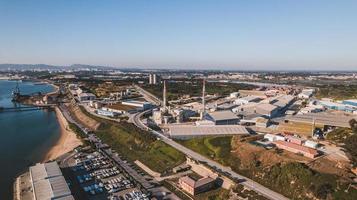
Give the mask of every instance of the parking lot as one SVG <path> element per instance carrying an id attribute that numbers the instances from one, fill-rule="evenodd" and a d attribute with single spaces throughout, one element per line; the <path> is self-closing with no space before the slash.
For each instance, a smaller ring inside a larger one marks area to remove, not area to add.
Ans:
<path id="1" fill-rule="evenodd" d="M 140 189 L 141 187 L 136 184 L 132 177 L 127 174 L 123 169 L 102 153 L 97 151 L 94 151 L 89 153 L 85 152 L 79 152 L 74 155 L 73 158 L 68 160 L 69 164 L 69 171 L 71 178 L 71 182 L 74 194 L 76 196 L 80 199 L 84 198 L 96 200 L 102 199 L 141 200 L 149 199 L 149 194 Z"/>

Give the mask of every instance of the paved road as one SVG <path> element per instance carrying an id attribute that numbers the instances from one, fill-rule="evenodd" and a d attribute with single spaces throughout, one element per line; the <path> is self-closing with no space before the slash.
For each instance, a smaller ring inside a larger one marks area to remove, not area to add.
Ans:
<path id="1" fill-rule="evenodd" d="M 163 104 L 162 100 L 161 100 L 152 94 L 148 92 L 139 86 L 134 84 L 135 89 L 139 91 L 144 97 L 144 98 L 157 105 L 161 105 Z"/>
<path id="2" fill-rule="evenodd" d="M 256 182 L 233 171 L 230 167 L 226 167 L 197 153 L 185 147 L 169 138 L 161 133 L 157 131 L 152 130 L 144 124 L 142 122 L 140 119 L 144 114 L 152 110 L 148 110 L 134 115 L 133 119 L 133 123 L 141 129 L 148 130 L 159 138 L 164 142 L 169 145 L 180 151 L 186 155 L 198 161 L 203 162 L 215 169 L 220 170 L 224 172 L 228 172 L 232 178 L 239 179 L 243 181 L 241 184 L 261 194 L 270 199 L 275 200 L 289 200 L 286 197 L 263 186 Z"/>

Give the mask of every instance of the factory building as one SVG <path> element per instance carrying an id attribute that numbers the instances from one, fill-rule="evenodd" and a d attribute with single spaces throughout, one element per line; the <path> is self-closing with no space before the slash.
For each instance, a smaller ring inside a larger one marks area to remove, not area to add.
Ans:
<path id="1" fill-rule="evenodd" d="M 257 103 L 262 100 L 260 97 L 254 96 L 245 96 L 247 97 L 243 97 L 235 100 L 234 103 L 234 104 L 239 105 L 245 105 L 252 102 L 256 102 Z"/>
<path id="2" fill-rule="evenodd" d="M 137 111 L 139 107 L 141 108 L 141 106 L 135 107 L 137 106 L 133 106 L 121 103 L 116 103 L 112 104 L 109 104 L 102 108 L 102 110 L 106 110 L 114 113 L 121 114 L 131 113 Z"/>
<path id="3" fill-rule="evenodd" d="M 303 99 L 309 99 L 311 96 L 312 98 L 312 96 L 315 91 L 314 89 L 303 89 L 301 93 L 298 94 L 298 98 Z"/>
<path id="4" fill-rule="evenodd" d="M 62 175 L 62 173 L 57 163 L 55 162 L 45 163 L 41 164 L 39 163 L 29 168 L 30 174 L 30 179 L 32 187 L 33 193 L 33 199 L 36 200 L 74 200 L 74 199 L 68 186 L 66 181 Z"/>
<path id="5" fill-rule="evenodd" d="M 197 195 L 197 194 L 205 192 L 211 189 L 215 186 L 215 179 L 208 177 L 204 177 L 200 179 L 196 180 L 188 176 L 184 176 L 179 179 L 179 184 L 182 189 L 192 195 Z"/>
<path id="6" fill-rule="evenodd" d="M 263 116 L 272 117 L 277 115 L 279 111 L 279 108 L 276 106 L 271 104 L 265 103 L 261 103 L 263 104 L 257 104 L 255 108 L 255 113 L 263 115 Z"/>
<path id="7" fill-rule="evenodd" d="M 247 130 L 244 126 L 236 125 L 218 125 L 220 126 L 212 125 L 198 125 L 200 126 L 192 125 L 169 125 L 171 126 L 167 126 L 168 130 L 168 134 L 171 138 L 180 139 L 185 140 L 183 139 L 188 139 L 196 137 L 213 136 L 218 136 L 237 135 L 245 135 L 250 133 Z"/>
<path id="8" fill-rule="evenodd" d="M 100 108 L 102 109 L 97 109 L 96 111 L 98 115 L 100 115 L 110 117 L 114 117 L 118 115 L 118 114 L 111 111 L 105 110 L 105 108 Z"/>
<path id="9" fill-rule="evenodd" d="M 213 121 L 215 124 L 216 125 L 231 125 L 238 124 L 239 120 L 239 119 L 233 112 L 229 110 L 224 110 L 226 111 L 218 111 L 210 113 L 206 116 L 206 119 Z"/>
<path id="10" fill-rule="evenodd" d="M 140 109 L 145 110 L 150 109 L 153 105 L 150 103 L 146 101 L 141 101 L 131 100 L 127 100 L 129 101 L 124 101 L 123 100 L 122 105 L 132 106 L 133 107 L 138 107 Z"/>
<path id="11" fill-rule="evenodd" d="M 88 102 L 92 101 L 96 99 L 96 96 L 94 94 L 90 93 L 82 93 L 78 94 L 78 100 L 81 102 Z"/>
<path id="12" fill-rule="evenodd" d="M 294 96 L 290 95 L 282 95 L 275 99 L 272 103 L 272 105 L 277 106 L 280 111 L 285 109 L 286 108 L 290 105 L 291 105 L 295 98 Z"/>
<path id="13" fill-rule="evenodd" d="M 268 97 L 266 95 L 266 91 L 252 90 L 239 90 L 240 95 L 243 96 L 255 96 L 263 98 L 264 98 Z"/>

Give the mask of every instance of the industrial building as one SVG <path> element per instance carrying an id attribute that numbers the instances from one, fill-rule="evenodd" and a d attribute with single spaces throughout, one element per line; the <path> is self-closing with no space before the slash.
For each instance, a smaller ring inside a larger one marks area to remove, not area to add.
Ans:
<path id="1" fill-rule="evenodd" d="M 290 105 L 291 105 L 295 98 L 294 96 L 290 95 L 283 95 L 278 97 L 272 102 L 271 103 L 272 105 L 277 106 L 279 110 L 283 110 L 289 106 Z"/>
<path id="2" fill-rule="evenodd" d="M 102 109 L 97 109 L 96 112 L 99 116 L 100 115 L 110 117 L 114 117 L 118 115 L 118 114 L 111 111 L 106 110 L 105 108 L 100 108 Z"/>
<path id="3" fill-rule="evenodd" d="M 239 119 L 233 112 L 229 110 L 224 110 L 226 111 L 218 111 L 210 113 L 206 115 L 206 119 L 213 121 L 215 124 L 216 125 L 231 125 L 238 124 L 239 120 Z"/>
<path id="4" fill-rule="evenodd" d="M 277 115 L 279 111 L 278 107 L 274 105 L 266 103 L 261 103 L 263 104 L 257 104 L 255 108 L 255 113 L 263 115 L 263 116 L 272 117 Z"/>
<path id="5" fill-rule="evenodd" d="M 103 107 L 102 110 L 104 110 L 112 112 L 118 114 L 124 114 L 134 112 L 138 110 L 138 107 L 140 108 L 139 109 L 143 107 L 139 106 L 137 106 L 127 105 L 127 103 L 116 103 L 112 104 L 109 104 Z"/>
<path id="6" fill-rule="evenodd" d="M 139 107 L 137 108 L 144 110 L 150 109 L 153 105 L 150 103 L 146 101 L 129 100 L 128 100 L 127 101 L 123 101 L 122 104 L 123 105 L 131 106 L 135 107 Z"/>
<path id="7" fill-rule="evenodd" d="M 309 99 L 311 96 L 312 98 L 312 96 L 315 91 L 314 89 L 303 89 L 301 93 L 298 94 L 298 98 L 303 99 Z"/>
<path id="8" fill-rule="evenodd" d="M 199 126 L 191 125 L 171 125 L 166 127 L 169 128 L 168 133 L 171 138 L 180 139 L 189 139 L 194 137 L 213 136 L 237 135 L 242 134 L 240 135 L 250 134 L 244 126 L 236 125 L 218 125 L 220 126 L 212 125 L 203 125 Z"/>
<path id="9" fill-rule="evenodd" d="M 239 94 L 242 96 L 255 96 L 263 98 L 264 98 L 268 97 L 266 95 L 266 91 L 252 90 L 239 90 Z"/>
<path id="10" fill-rule="evenodd" d="M 261 99 L 262 101 L 262 98 L 255 96 L 248 96 L 240 98 L 239 98 L 234 101 L 235 104 L 238 105 L 243 105 L 247 104 L 251 102 L 255 102 L 258 103 Z"/>
<path id="11" fill-rule="evenodd" d="M 200 179 L 196 180 L 188 176 L 184 176 L 179 179 L 179 184 L 182 189 L 192 195 L 197 195 L 197 194 L 205 192 L 211 189 L 215 186 L 215 179 L 208 177 L 204 177 Z"/>
<path id="12" fill-rule="evenodd" d="M 56 161 L 52 162 L 46 163 L 39 163 L 29 168 L 30 175 L 30 179 L 33 191 L 33 196 L 34 200 L 70 200 L 74 199 L 68 186 L 66 181 L 62 175 L 62 173 Z"/>
<path id="13" fill-rule="evenodd" d="M 96 96 L 94 94 L 90 93 L 82 93 L 78 94 L 78 100 L 81 102 L 87 102 L 92 101 L 96 99 Z"/>
<path id="14" fill-rule="evenodd" d="M 321 113 L 310 113 L 308 114 L 303 114 L 285 117 L 285 123 L 291 122 L 298 123 L 304 123 L 311 127 L 311 125 L 315 124 L 315 126 L 322 126 L 322 127 L 326 126 L 339 127 L 350 128 L 350 123 L 349 125 L 350 120 L 355 119 L 356 119 L 356 117 L 343 115 L 339 114 Z"/>
<path id="15" fill-rule="evenodd" d="M 274 141 L 274 143 L 278 148 L 282 149 L 295 153 L 301 154 L 305 156 L 306 157 L 310 158 L 314 158 L 318 156 L 319 154 L 317 150 L 304 146 L 302 146 L 298 144 L 293 143 L 285 141 L 280 141 Z"/>

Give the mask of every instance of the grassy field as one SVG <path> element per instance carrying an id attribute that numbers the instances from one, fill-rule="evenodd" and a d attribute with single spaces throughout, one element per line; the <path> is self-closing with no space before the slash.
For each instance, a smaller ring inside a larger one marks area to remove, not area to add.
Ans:
<path id="1" fill-rule="evenodd" d="M 357 98 L 357 85 L 347 85 L 337 84 L 335 85 L 328 85 L 318 86 L 319 88 L 316 95 L 317 98 L 332 98 L 336 100 L 350 99 L 354 99 Z"/>
<path id="2" fill-rule="evenodd" d="M 229 191 L 225 189 L 221 188 L 218 188 L 207 192 L 196 195 L 194 199 L 197 200 L 227 200 L 229 197 Z"/>
<path id="3" fill-rule="evenodd" d="M 232 150 L 231 144 L 232 136 L 227 136 L 223 137 L 210 137 L 196 138 L 182 141 L 180 140 L 176 141 L 187 147 L 203 155 L 221 163 L 225 165 L 239 165 L 239 160 L 238 158 L 233 156 L 230 151 Z"/>
<path id="4" fill-rule="evenodd" d="M 290 162 L 283 164 L 278 163 L 270 167 L 266 167 L 259 165 L 253 165 L 247 170 L 241 170 L 240 165 L 239 158 L 232 153 L 231 154 L 232 147 L 231 143 L 232 137 L 207 137 L 205 138 L 197 138 L 179 142 L 183 145 L 201 154 L 226 165 L 230 166 L 233 170 L 246 176 L 292 199 L 314 199 L 314 197 L 321 199 L 357 199 L 357 190 L 350 188 L 349 193 L 344 192 L 348 185 L 348 183 L 331 174 L 325 174 L 314 171 L 304 164 L 296 162 Z"/>
<path id="5" fill-rule="evenodd" d="M 343 143 L 346 139 L 347 137 L 351 135 L 352 131 L 351 129 L 347 128 L 336 128 L 336 129 L 328 133 L 326 139 L 337 143 Z"/>
<path id="6" fill-rule="evenodd" d="M 171 172 L 172 168 L 180 164 L 186 160 L 185 155 L 168 145 L 161 141 L 157 140 L 155 136 L 146 131 L 141 130 L 134 125 L 126 122 L 116 123 L 103 119 L 97 117 L 93 117 L 82 108 L 80 110 L 85 114 L 98 121 L 102 123 L 101 124 L 95 133 L 100 138 L 109 145 L 115 150 L 122 156 L 132 161 L 139 160 L 154 171 L 161 173 Z"/>
<path id="7" fill-rule="evenodd" d="M 168 100 L 174 100 L 184 95 L 197 96 L 201 96 L 202 92 L 202 80 L 195 80 L 187 82 L 167 82 L 167 96 Z M 238 90 L 243 89 L 249 90 L 257 87 L 255 86 L 244 84 L 222 83 L 216 83 L 206 82 L 206 93 L 209 94 L 228 95 L 233 92 L 238 92 Z M 159 98 L 162 98 L 163 84 L 158 85 L 144 85 L 143 88 L 149 92 L 153 94 Z"/>

